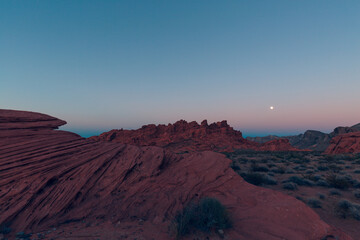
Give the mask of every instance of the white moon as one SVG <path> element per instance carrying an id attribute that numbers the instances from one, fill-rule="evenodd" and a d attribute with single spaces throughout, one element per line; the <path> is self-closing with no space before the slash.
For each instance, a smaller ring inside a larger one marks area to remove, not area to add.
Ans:
<path id="1" fill-rule="evenodd" d="M 270 110 L 274 110 L 274 107 L 272 106 L 270 106 Z"/>

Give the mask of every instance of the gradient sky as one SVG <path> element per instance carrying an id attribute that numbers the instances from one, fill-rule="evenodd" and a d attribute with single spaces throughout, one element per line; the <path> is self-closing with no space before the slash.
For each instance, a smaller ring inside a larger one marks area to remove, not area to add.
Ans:
<path id="1" fill-rule="evenodd" d="M 226 119 L 234 128 L 242 131 L 244 135 L 289 134 L 300 133 L 307 129 L 315 129 L 328 132 L 338 125 L 347 126 L 360 122 L 360 0 L 260 1 L 253 0 L 243 1 L 166 1 L 81 1 L 77 0 L 55 1 L 2 0 L 0 4 L 0 108 L 42 112 L 65 120 L 69 123 L 63 129 L 74 131 L 86 136 L 115 128 L 137 128 L 148 123 L 169 123 L 180 119 L 201 121 L 206 118 L 210 122 Z M 272 105 L 276 108 L 272 111 L 268 108 Z"/>

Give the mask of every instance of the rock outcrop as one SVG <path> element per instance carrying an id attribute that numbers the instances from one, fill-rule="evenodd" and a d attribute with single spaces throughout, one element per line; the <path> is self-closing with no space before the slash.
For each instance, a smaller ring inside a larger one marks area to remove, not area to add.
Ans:
<path id="1" fill-rule="evenodd" d="M 256 142 L 261 144 L 274 140 L 281 138 L 281 137 L 274 135 L 267 135 L 269 136 L 259 137 L 246 137 L 247 140 Z"/>
<path id="2" fill-rule="evenodd" d="M 343 134 L 337 136 L 332 139 L 329 146 L 324 153 L 327 154 L 334 154 L 355 153 L 360 153 L 360 132 L 352 132 Z"/>
<path id="3" fill-rule="evenodd" d="M 325 151 L 329 147 L 331 139 L 336 136 L 346 133 L 356 132 L 360 131 L 360 123 L 351 127 L 338 127 L 333 130 L 334 131 L 329 134 L 314 130 L 307 130 L 305 133 L 293 136 L 286 136 L 281 138 L 284 138 L 289 139 L 290 145 L 298 149 L 307 149 L 315 151 Z M 272 140 L 280 138 L 279 136 L 269 135 L 271 136 L 259 137 L 247 137 L 246 140 L 254 141 L 260 143 L 265 143 Z"/>
<path id="4" fill-rule="evenodd" d="M 257 149 L 257 150 L 262 151 L 299 151 L 299 149 L 292 147 L 288 139 L 280 138 L 278 139 L 272 140 L 264 143 L 260 145 Z"/>
<path id="5" fill-rule="evenodd" d="M 171 239 L 168 233 L 168 226 L 175 213 L 191 201 L 207 196 L 218 198 L 230 211 L 234 224 L 233 230 L 225 230 L 225 236 L 229 239 L 249 240 L 264 239 L 320 240 L 332 235 L 342 240 L 351 240 L 349 236 L 323 222 L 313 210 L 294 198 L 269 189 L 254 186 L 247 183 L 229 167 L 231 161 L 221 154 L 212 152 L 200 152 L 189 154 L 174 154 L 158 147 L 141 147 L 112 142 L 94 141 L 82 138 L 76 134 L 52 129 L 65 122 L 52 118 L 57 124 L 52 123 L 50 129 L 48 122 L 40 120 L 46 115 L 23 112 L 7 111 L 1 111 L 2 127 L 0 131 L 0 224 L 8 224 L 15 233 L 21 231 L 36 233 L 40 231 L 57 229 L 56 238 L 63 239 L 66 234 L 75 233 L 82 221 L 87 235 L 77 236 L 73 234 L 70 239 L 117 239 L 121 238 L 154 239 Z M 6 123 L 4 116 L 13 115 Z M 125 235 L 114 235 L 114 233 L 126 233 Z M 13 128 L 14 124 L 22 127 Z"/>
<path id="6" fill-rule="evenodd" d="M 159 146 L 175 152 L 191 152 L 208 150 L 222 152 L 230 152 L 239 149 L 247 149 L 265 151 L 299 151 L 299 149 L 292 147 L 288 141 L 276 139 L 269 144 L 261 144 L 244 139 L 241 132 L 237 131 L 230 127 L 226 121 L 219 122 L 208 125 L 206 119 L 199 124 L 195 121 L 191 122 L 181 120 L 173 124 L 163 125 L 153 125 L 155 124 L 146 125 L 139 129 L 135 130 L 126 130 L 122 129 L 118 130 L 113 130 L 103 133 L 99 136 L 89 138 L 96 141 L 103 141 L 116 142 L 141 146 Z"/>

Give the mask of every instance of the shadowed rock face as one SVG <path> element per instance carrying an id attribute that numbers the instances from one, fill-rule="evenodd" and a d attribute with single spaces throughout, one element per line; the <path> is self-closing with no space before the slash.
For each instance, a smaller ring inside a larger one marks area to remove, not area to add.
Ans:
<path id="1" fill-rule="evenodd" d="M 234 229 L 225 232 L 230 239 L 248 240 L 265 239 L 319 240 L 330 234 L 347 240 L 351 238 L 320 220 L 317 214 L 303 203 L 291 197 L 272 190 L 254 186 L 247 183 L 229 167 L 231 161 L 220 154 L 212 152 L 202 152 L 190 154 L 173 154 L 158 147 L 140 147 L 111 142 L 99 142 L 88 140 L 70 132 L 51 130 L 57 127 L 53 122 L 50 128 L 48 122 L 40 120 L 47 115 L 23 112 L 18 112 L 22 118 L 13 117 L 9 123 L 3 120 L 0 132 L 0 223 L 8 223 L 13 231 L 35 232 L 48 229 L 53 226 L 59 228 L 72 226 L 70 222 L 82 220 L 99 225 L 104 235 L 98 234 L 94 239 L 106 236 L 109 224 L 125 225 L 130 227 L 137 226 L 127 237 L 137 236 L 141 239 L 171 239 L 167 231 L 171 218 L 189 202 L 205 196 L 216 197 L 230 210 L 234 225 Z M 94 228 L 88 227 L 87 232 L 88 236 L 92 236 Z M 60 125 L 63 121 L 51 118 Z M 139 219 L 143 220 L 145 225 L 139 225 Z M 13 128 L 14 124 L 25 127 Z M 22 119 L 27 119 L 22 125 Z M 61 232 L 56 237 L 61 238 Z M 35 123 L 27 126 L 28 122 Z M 7 111 L 0 112 L 6 115 Z"/>
<path id="2" fill-rule="evenodd" d="M 281 137 L 273 135 L 267 135 L 269 136 L 259 137 L 246 137 L 247 140 L 252 141 L 263 144 L 264 143 L 274 140 L 281 138 Z"/>
<path id="3" fill-rule="evenodd" d="M 43 114 L 32 112 L 24 111 L 8 110 L 4 110 L 0 109 L 0 130 L 21 129 L 36 129 L 34 130 L 43 129 L 56 129 L 60 126 L 66 124 L 66 122 L 50 116 Z"/>
<path id="4" fill-rule="evenodd" d="M 241 132 L 235 130 L 228 125 L 226 121 L 219 122 L 208 125 L 207 121 L 205 119 L 200 125 L 194 121 L 189 123 L 183 120 L 181 120 L 173 124 L 163 125 L 146 125 L 139 129 L 135 130 L 113 130 L 104 133 L 99 136 L 89 138 L 96 141 L 102 141 L 117 142 L 142 146 L 158 146 L 177 152 L 190 152 L 210 150 L 222 152 L 233 151 L 236 149 L 249 149 L 263 151 L 298 151 L 300 150 L 291 146 L 287 140 L 282 139 L 273 141 L 269 144 L 261 144 L 244 139 Z"/>
<path id="5" fill-rule="evenodd" d="M 360 131 L 360 123 L 351 127 L 339 127 L 335 128 L 332 132 L 328 134 L 318 131 L 312 130 L 308 130 L 303 134 L 292 136 L 287 136 L 282 138 L 289 139 L 290 145 L 298 149 L 307 149 L 315 151 L 325 151 L 329 147 L 331 139 L 336 136 L 346 133 L 348 133 Z M 254 141 L 260 143 L 265 143 L 272 140 L 280 138 L 272 135 L 271 136 L 259 137 L 247 137 L 246 140 Z"/>
<path id="6" fill-rule="evenodd" d="M 354 153 L 359 153 L 360 151 L 360 132 L 349 132 L 351 133 L 347 133 L 339 135 L 333 138 L 332 139 L 329 146 L 324 153 L 329 154 L 333 154 Z"/>

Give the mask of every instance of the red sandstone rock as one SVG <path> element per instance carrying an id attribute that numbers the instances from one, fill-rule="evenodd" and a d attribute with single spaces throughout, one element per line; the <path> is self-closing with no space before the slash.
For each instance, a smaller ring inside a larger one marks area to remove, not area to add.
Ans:
<path id="1" fill-rule="evenodd" d="M 177 152 L 192 152 L 197 151 L 212 150 L 220 152 L 230 152 L 239 149 L 248 149 L 264 151 L 301 151 L 291 146 L 288 140 L 282 139 L 277 139 L 267 143 L 261 144 L 244 139 L 241 132 L 235 130 L 228 125 L 226 121 L 219 122 L 208 125 L 207 121 L 205 119 L 200 125 L 194 121 L 189 123 L 183 120 L 181 120 L 173 124 L 163 125 L 153 125 L 155 124 L 146 125 L 139 129 L 135 130 L 113 130 L 103 133 L 99 136 L 88 138 L 97 141 L 102 141 L 117 142 L 141 146 L 158 146 Z"/>
<path id="2" fill-rule="evenodd" d="M 263 151 L 300 151 L 300 150 L 291 146 L 288 139 L 280 138 L 279 139 L 275 139 L 264 143 L 259 146 L 258 149 L 258 150 Z"/>
<path id="3" fill-rule="evenodd" d="M 330 145 L 329 146 L 324 153 L 327 154 L 332 154 L 353 153 L 359 153 L 360 151 L 360 132 L 349 132 L 351 133 L 342 134 L 335 137 L 330 141 Z"/>
<path id="4" fill-rule="evenodd" d="M 140 147 L 111 142 L 98 142 L 86 140 L 73 133 L 50 130 L 47 122 L 35 121 L 45 115 L 34 115 L 23 112 L 19 114 L 27 117 L 26 126 L 29 121 L 36 122 L 38 129 L 12 128 L 13 124 L 21 125 L 21 119 L 14 122 L 2 122 L 0 133 L 0 223 L 9 223 L 13 231 L 37 232 L 54 228 L 62 230 L 55 234 L 57 239 L 63 239 L 67 233 L 63 230 L 76 231 L 83 220 L 93 227 L 86 226 L 86 233 L 69 237 L 73 239 L 119 239 L 123 232 L 141 239 L 171 239 L 167 232 L 169 224 L 174 215 L 188 203 L 205 196 L 216 197 L 230 210 L 234 225 L 233 229 L 224 231 L 227 239 L 252 240 L 266 239 L 319 240 L 328 235 L 335 235 L 341 240 L 352 240 L 347 235 L 323 222 L 316 213 L 304 204 L 294 198 L 269 189 L 258 187 L 247 183 L 229 167 L 231 161 L 221 154 L 212 152 L 201 152 L 189 154 L 174 154 L 158 147 Z M 64 123 L 58 119 L 58 124 Z"/>
<path id="5" fill-rule="evenodd" d="M 50 116 L 43 114 L 32 112 L 25 111 L 7 110 L 0 110 L 0 130 L 7 129 L 55 129 L 62 125 L 66 124 L 66 122 Z"/>

